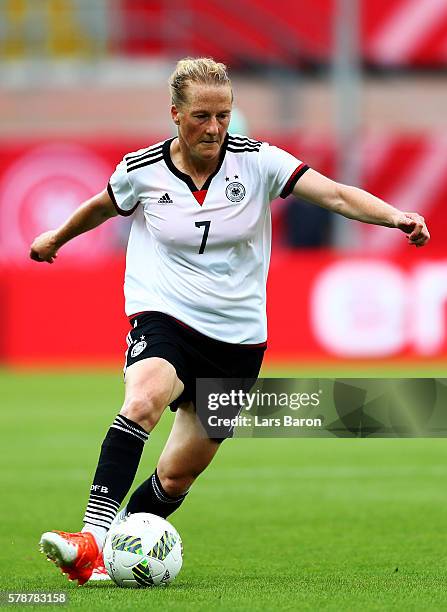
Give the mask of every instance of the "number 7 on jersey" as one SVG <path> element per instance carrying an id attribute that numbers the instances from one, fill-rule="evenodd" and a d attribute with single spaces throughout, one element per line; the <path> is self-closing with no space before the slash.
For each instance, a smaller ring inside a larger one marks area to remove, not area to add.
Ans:
<path id="1" fill-rule="evenodd" d="M 195 225 L 197 228 L 204 227 L 204 231 L 200 248 L 198 252 L 199 254 L 203 254 L 205 249 L 209 231 L 211 221 L 202 221 L 200 222 L 195 222 Z"/>

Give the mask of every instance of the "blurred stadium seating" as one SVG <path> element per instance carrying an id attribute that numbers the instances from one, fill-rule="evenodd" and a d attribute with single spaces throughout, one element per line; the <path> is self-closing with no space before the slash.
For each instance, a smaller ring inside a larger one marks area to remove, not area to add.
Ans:
<path id="1" fill-rule="evenodd" d="M 0 9 L 3 25 L 1 35 L 2 55 L 13 58 L 24 58 L 35 54 L 51 57 L 97 57 L 105 54 L 174 57 L 188 53 L 192 55 L 213 55 L 234 66 L 277 64 L 308 66 L 330 64 L 332 54 L 332 26 L 338 2 L 330 0 L 313 0 L 311 8 L 306 0 L 129 0 L 31 0 L 3 0 Z M 444 67 L 447 56 L 446 40 L 447 32 L 446 5 L 442 0 L 362 0 L 361 5 L 361 51 L 364 61 L 377 66 Z"/>
<path id="2" fill-rule="evenodd" d="M 97 0 L 2 0 L 0 11 L 3 25 L 1 37 L 2 54 L 12 58 L 24 58 L 31 54 L 54 57 L 95 57 L 99 55 L 178 57 L 183 54 L 216 56 L 236 67 L 257 65 L 262 68 L 268 63 L 307 67 L 330 64 L 332 55 L 332 25 L 338 2 L 334 0 L 313 0 L 311 8 L 306 0 Z M 361 53 L 365 62 L 375 66 L 420 67 L 445 67 L 447 55 L 447 28 L 445 3 L 441 0 L 362 0 L 361 5 Z"/>
<path id="3" fill-rule="evenodd" d="M 126 321 L 122 314 L 121 281 L 126 222 L 112 222 L 64 248 L 56 266 L 38 266 L 26 258 L 32 236 L 61 222 L 80 201 L 103 188 L 121 155 L 172 134 L 166 80 L 175 60 L 185 55 L 210 55 L 229 64 L 234 78 L 237 105 L 246 119 L 250 133 L 288 149 L 323 173 L 337 177 L 340 148 L 334 123 L 334 35 L 339 1 L 329 0 L 286 0 L 1 0 L 0 5 L 0 142 L 0 296 L 4 330 L 0 344 L 0 364 L 112 361 L 120 359 Z M 359 183 L 400 208 L 423 213 L 433 233 L 430 247 L 410 253 L 403 238 L 390 230 L 350 223 L 349 254 L 340 252 L 330 234 L 318 251 L 288 250 L 283 201 L 273 203 L 275 241 L 270 284 L 270 358 L 278 360 L 408 359 L 447 359 L 445 304 L 447 289 L 447 260 L 445 242 L 447 183 L 447 3 L 443 0 L 359 0 L 360 13 L 358 58 L 361 72 L 361 129 L 358 135 Z M 92 341 L 97 316 L 102 318 L 107 334 Z M 32 325 L 23 326 L 23 318 L 32 311 Z"/>

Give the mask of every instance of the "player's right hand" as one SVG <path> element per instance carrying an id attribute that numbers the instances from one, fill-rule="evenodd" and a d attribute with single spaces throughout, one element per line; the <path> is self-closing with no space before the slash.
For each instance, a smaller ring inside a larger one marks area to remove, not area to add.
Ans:
<path id="1" fill-rule="evenodd" d="M 30 258 L 35 261 L 42 262 L 53 263 L 57 256 L 57 252 L 59 247 L 56 242 L 56 230 L 50 230 L 36 237 L 30 248 Z"/>

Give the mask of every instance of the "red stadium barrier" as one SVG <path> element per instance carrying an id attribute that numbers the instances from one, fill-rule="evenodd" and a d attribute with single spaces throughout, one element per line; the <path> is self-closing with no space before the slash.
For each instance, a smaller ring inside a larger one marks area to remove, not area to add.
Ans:
<path id="1" fill-rule="evenodd" d="M 270 344 L 270 358 L 277 360 L 362 359 L 445 359 L 447 355 L 446 321 L 447 279 L 447 256 L 431 257 L 409 247 L 407 253 L 396 257 L 380 257 L 368 256 L 285 252 L 273 258 L 269 279 L 268 305 Z"/>
<path id="2" fill-rule="evenodd" d="M 50 265 L 37 264 L 32 262 L 30 266 L 10 266 L 0 269 L 0 289 L 3 330 L 0 346 L 0 362 L 10 365 L 58 365 L 117 362 L 123 355 L 128 324 L 124 312 L 123 285 L 124 263 L 123 257 L 109 257 L 91 267 L 64 262 L 62 254 L 56 264 Z"/>
<path id="3" fill-rule="evenodd" d="M 13 262 L 29 263 L 27 257 L 29 243 L 35 235 L 59 224 L 83 200 L 103 189 L 115 167 L 125 153 L 155 142 L 159 139 L 156 134 L 146 141 L 93 141 L 3 142 L 0 148 L 0 262 Z M 408 137 L 397 135 L 382 136 L 378 138 L 364 138 L 364 167 L 363 172 L 365 188 L 405 211 L 416 210 L 424 215 L 432 232 L 432 248 L 445 249 L 444 234 L 438 228 L 447 227 L 447 138 L 441 134 Z M 65 256 L 90 265 L 115 253 L 125 241 L 127 230 L 123 220 L 99 227 L 94 234 L 83 235 L 64 249 Z M 264 135 L 266 139 L 290 151 L 324 174 L 333 175 L 334 148 L 331 143 L 312 136 L 290 134 L 286 136 Z M 372 254 L 401 252 L 406 247 L 403 242 L 394 239 L 393 233 L 384 228 L 358 224 L 362 249 Z M 275 225 L 281 214 L 284 201 L 280 200 L 272 206 Z"/>
<path id="4" fill-rule="evenodd" d="M 17 262 L 28 263 L 28 253 L 30 241 L 36 235 L 60 224 L 81 202 L 104 189 L 115 167 L 125 153 L 148 144 L 134 140 L 130 142 L 102 141 L 65 141 L 61 139 L 52 141 L 2 141 L 0 148 L 0 262 Z M 91 263 L 116 252 L 120 241 L 119 228 L 116 224 L 105 224 L 96 230 L 94 234 L 85 234 L 66 247 L 67 256 L 80 263 Z"/>
<path id="5" fill-rule="evenodd" d="M 447 355 L 445 334 L 446 254 L 443 229 L 447 221 L 447 142 L 441 137 L 433 136 L 411 138 L 391 137 L 377 141 L 366 140 L 365 184 L 367 188 L 402 208 L 417 210 L 425 215 L 432 233 L 432 243 L 423 250 L 409 249 L 403 236 L 388 229 L 359 225 L 363 251 L 343 258 L 330 252 L 290 253 L 274 248 L 269 286 L 270 360 L 403 359 L 446 359 Z M 125 152 L 143 146 L 148 142 L 65 142 L 2 143 L 0 150 L 0 306 L 2 318 L 2 333 L 0 337 L 0 362 L 11 364 L 114 362 L 122 358 L 127 322 L 123 313 L 122 281 L 124 267 L 122 249 L 128 232 L 125 220 L 116 219 L 67 245 L 54 265 L 40 265 L 28 259 L 29 243 L 36 234 L 56 225 L 86 197 L 104 188 L 110 174 Z M 330 174 L 333 154 L 332 147 L 310 139 L 290 137 L 286 139 L 272 138 L 274 142 L 303 158 L 317 169 Z M 274 217 L 281 213 L 281 203 L 275 202 L 272 208 Z"/>
<path id="6" fill-rule="evenodd" d="M 405 255 L 390 257 L 342 256 L 329 252 L 276 252 L 272 260 L 268 292 L 269 338 L 269 361 L 329 361 L 374 359 L 447 360 L 446 316 L 447 284 L 447 257 L 432 255 L 409 247 Z M 122 360 L 128 324 L 123 312 L 122 282 L 124 267 L 123 257 L 110 258 L 91 268 L 69 264 L 61 255 L 57 264 L 0 268 L 0 289 L 3 331 L 0 346 L 1 362 L 11 365 L 116 363 Z"/>

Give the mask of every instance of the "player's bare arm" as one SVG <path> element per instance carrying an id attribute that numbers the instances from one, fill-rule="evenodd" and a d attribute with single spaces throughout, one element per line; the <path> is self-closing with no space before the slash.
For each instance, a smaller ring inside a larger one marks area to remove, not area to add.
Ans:
<path id="1" fill-rule="evenodd" d="M 371 224 L 380 225 L 398 229 L 407 234 L 409 244 L 419 247 L 424 246 L 431 238 L 423 217 L 416 212 L 402 212 L 379 198 L 361 189 L 337 183 L 313 170 L 309 169 L 300 179 L 294 187 L 293 194 L 348 218 Z"/>
<path id="2" fill-rule="evenodd" d="M 30 253 L 31 259 L 41 262 L 53 263 L 57 255 L 58 250 L 65 244 L 73 238 L 98 226 L 110 218 L 118 214 L 106 189 L 90 199 L 86 201 L 57 229 L 48 231 L 36 237 L 31 246 Z"/>

